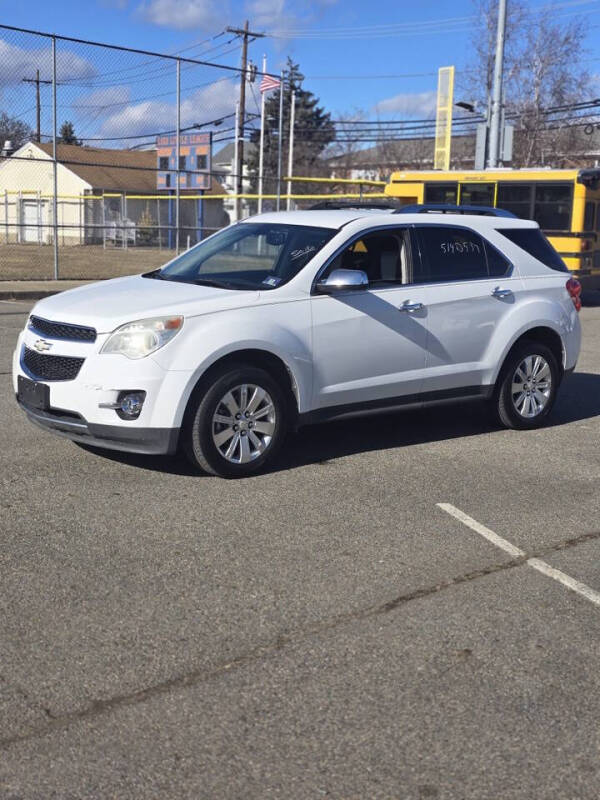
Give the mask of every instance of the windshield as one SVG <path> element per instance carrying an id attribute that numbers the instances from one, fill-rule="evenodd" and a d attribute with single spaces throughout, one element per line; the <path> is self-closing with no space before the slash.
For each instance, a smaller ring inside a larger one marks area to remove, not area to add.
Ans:
<path id="1" fill-rule="evenodd" d="M 218 286 L 229 289 L 268 290 L 276 288 L 293 278 L 336 233 L 334 229 L 282 224 L 244 223 L 227 228 L 183 254 L 163 268 L 147 275 L 154 278 Z"/>

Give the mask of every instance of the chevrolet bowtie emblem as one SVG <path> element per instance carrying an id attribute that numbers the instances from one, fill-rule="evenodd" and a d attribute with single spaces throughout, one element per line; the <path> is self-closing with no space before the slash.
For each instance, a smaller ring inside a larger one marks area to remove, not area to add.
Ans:
<path id="1" fill-rule="evenodd" d="M 51 349 L 52 344 L 42 339 L 37 339 L 33 346 L 38 352 L 43 352 Z"/>

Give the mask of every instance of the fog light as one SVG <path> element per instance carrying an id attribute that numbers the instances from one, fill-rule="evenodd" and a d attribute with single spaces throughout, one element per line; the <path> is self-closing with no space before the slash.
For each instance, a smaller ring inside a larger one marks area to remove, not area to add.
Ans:
<path id="1" fill-rule="evenodd" d="M 117 414 L 123 419 L 133 420 L 138 418 L 142 410 L 146 395 L 145 391 L 128 391 L 119 393 L 118 402 Z"/>

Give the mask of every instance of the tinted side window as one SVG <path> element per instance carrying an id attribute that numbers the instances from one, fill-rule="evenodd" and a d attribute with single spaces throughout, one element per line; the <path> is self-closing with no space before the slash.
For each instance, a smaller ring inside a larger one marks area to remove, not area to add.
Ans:
<path id="1" fill-rule="evenodd" d="M 425 203 L 444 204 L 456 204 L 457 200 L 457 183 L 433 183 L 425 185 Z"/>
<path id="2" fill-rule="evenodd" d="M 449 227 L 424 226 L 417 229 L 422 260 L 421 268 L 415 270 L 414 283 L 429 282 L 441 282 L 482 278 L 487 278 L 488 274 L 484 242 L 478 234 L 469 230 Z"/>
<path id="3" fill-rule="evenodd" d="M 539 229 L 500 229 L 497 231 L 531 255 L 552 269 L 563 272 L 568 272 L 568 269 L 558 254 L 546 238 Z"/>
<path id="4" fill-rule="evenodd" d="M 537 184 L 535 190 L 534 219 L 543 230 L 562 231 L 570 230 L 572 199 L 572 193 L 570 184 Z"/>
<path id="5" fill-rule="evenodd" d="M 512 212 L 518 217 L 524 219 L 530 219 L 532 216 L 532 186 L 520 184 L 516 185 L 511 183 L 498 183 L 497 207 Z"/>
<path id="6" fill-rule="evenodd" d="M 494 184 L 470 184 L 466 183 L 461 185 L 460 202 L 461 205 L 479 205 L 494 206 Z"/>
<path id="7" fill-rule="evenodd" d="M 583 231 L 594 231 L 595 213 L 595 203 L 587 201 L 585 205 L 584 220 L 584 224 Z"/>
<path id="8" fill-rule="evenodd" d="M 512 266 L 508 260 L 494 247 L 489 244 L 488 242 L 484 241 L 487 259 L 489 277 L 501 277 L 507 275 Z"/>

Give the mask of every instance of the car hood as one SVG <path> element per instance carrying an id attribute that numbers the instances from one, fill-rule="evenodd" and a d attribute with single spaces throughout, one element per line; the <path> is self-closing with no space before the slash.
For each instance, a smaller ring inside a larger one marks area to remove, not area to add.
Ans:
<path id="1" fill-rule="evenodd" d="M 44 299 L 37 303 L 32 313 L 51 320 L 94 327 L 100 333 L 107 333 L 128 322 L 157 316 L 180 315 L 191 317 L 250 305 L 257 301 L 260 295 L 258 291 L 241 291 L 147 278 L 137 275 L 104 281 L 72 289 Z"/>

